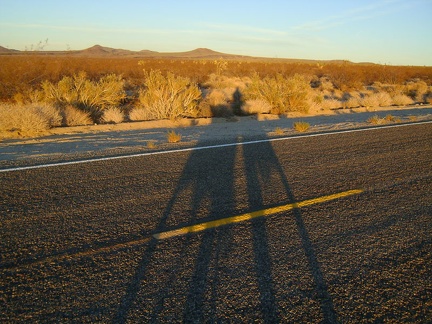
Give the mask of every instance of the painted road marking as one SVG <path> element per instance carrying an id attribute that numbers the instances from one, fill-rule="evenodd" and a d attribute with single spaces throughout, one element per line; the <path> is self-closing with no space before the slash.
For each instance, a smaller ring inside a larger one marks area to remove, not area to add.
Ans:
<path id="1" fill-rule="evenodd" d="M 274 214 L 304 207 L 358 194 L 362 193 L 365 190 L 359 189 L 355 189 L 333 194 L 319 197 L 302 201 L 274 207 L 234 216 L 211 221 L 154 234 L 152 236 L 101 247 L 96 247 L 74 253 L 67 253 L 48 256 L 35 260 L 28 260 L 18 264 L 2 266 L 4 268 L 16 268 L 27 265 L 35 265 L 48 262 L 76 259 L 82 257 L 90 257 L 102 253 L 108 253 L 127 248 L 131 248 L 149 243 L 153 239 L 162 240 L 184 235 L 191 233 L 195 233 L 209 229 L 231 224 L 242 222 L 260 217 L 266 217 Z"/>
<path id="2" fill-rule="evenodd" d="M 432 123 L 432 121 L 426 121 L 422 122 L 403 124 L 380 126 L 357 129 L 338 131 L 327 132 L 310 134 L 298 135 L 286 137 L 266 139 L 251 141 L 222 144 L 207 146 L 176 149 L 165 151 L 161 151 L 141 153 L 117 156 L 109 157 L 96 158 L 84 160 L 73 161 L 53 163 L 38 165 L 0 169 L 0 172 L 7 172 L 29 170 L 34 169 L 54 167 L 88 163 L 121 159 L 167 154 L 173 153 L 194 151 L 201 150 L 236 146 L 241 145 L 247 145 L 270 142 L 299 139 L 303 138 L 325 136 L 359 132 L 381 129 L 427 124 Z"/>
<path id="3" fill-rule="evenodd" d="M 242 222 L 256 218 L 269 216 L 281 212 L 287 211 L 333 200 L 340 198 L 362 193 L 364 190 L 356 189 L 320 197 L 303 201 L 270 208 L 256 211 L 239 215 L 216 220 L 185 227 L 160 233 L 154 234 L 153 237 L 161 240 L 183 235 L 190 233 L 194 233 L 221 226 L 236 223 Z"/>

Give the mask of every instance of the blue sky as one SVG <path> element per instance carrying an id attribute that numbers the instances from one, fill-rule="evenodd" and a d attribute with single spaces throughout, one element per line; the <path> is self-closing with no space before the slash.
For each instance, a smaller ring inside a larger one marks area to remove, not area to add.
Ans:
<path id="1" fill-rule="evenodd" d="M 269 57 L 315 59 L 344 59 L 356 62 L 370 62 L 397 65 L 432 65 L 432 0 L 336 0 L 332 1 L 320 0 L 250 1 L 160 0 L 57 0 L 53 1 L 33 0 L 0 0 L 0 46 L 23 50 L 48 39 L 46 50 L 79 50 L 98 44 L 110 47 L 137 50 L 145 49 L 163 52 L 178 52 L 203 47 L 226 53 Z"/>

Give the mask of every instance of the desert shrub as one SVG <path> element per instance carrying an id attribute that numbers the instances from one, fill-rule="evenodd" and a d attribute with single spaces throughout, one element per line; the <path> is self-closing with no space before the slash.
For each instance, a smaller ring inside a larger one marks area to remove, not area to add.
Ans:
<path id="1" fill-rule="evenodd" d="M 391 106 L 393 103 L 391 96 L 386 92 L 379 92 L 374 94 L 378 102 L 378 105 L 382 107 L 389 106 Z"/>
<path id="2" fill-rule="evenodd" d="M 427 83 L 421 80 L 416 79 L 406 82 L 405 87 L 405 94 L 412 98 L 414 101 L 419 102 L 424 102 L 425 100 L 426 95 L 429 90 Z"/>
<path id="3" fill-rule="evenodd" d="M 62 122 L 63 118 L 61 114 L 60 109 L 54 106 L 54 105 L 39 103 L 37 104 L 32 104 L 28 105 L 33 108 L 36 112 L 42 116 L 47 120 L 49 127 L 58 127 L 62 125 Z"/>
<path id="4" fill-rule="evenodd" d="M 396 94 L 396 95 L 392 97 L 393 104 L 399 106 L 404 106 L 409 105 L 413 103 L 413 101 L 411 98 L 406 95 L 402 94 Z"/>
<path id="5" fill-rule="evenodd" d="M 298 121 L 300 122 L 294 122 L 293 126 L 296 131 L 301 132 L 305 132 L 310 129 L 310 124 L 306 122 Z"/>
<path id="6" fill-rule="evenodd" d="M 149 72 L 145 71 L 145 89 L 141 90 L 139 96 L 140 105 L 148 110 L 150 116 L 155 119 L 176 119 L 182 117 L 196 117 L 198 113 L 197 105 L 201 97 L 201 93 L 198 87 L 195 83 L 191 82 L 189 78 L 177 76 L 169 72 L 165 77 L 160 71 L 154 70 L 150 70 Z"/>
<path id="7" fill-rule="evenodd" d="M 378 107 L 379 105 L 379 101 L 376 95 L 372 94 L 368 95 L 367 95 L 362 98 L 359 99 L 359 104 L 364 107 Z"/>
<path id="8" fill-rule="evenodd" d="M 385 118 L 382 118 L 377 115 L 375 115 L 367 119 L 367 122 L 371 124 L 378 125 L 384 124 L 388 122 L 389 121 Z"/>
<path id="9" fill-rule="evenodd" d="M 66 105 L 68 106 L 63 107 L 61 111 L 63 116 L 63 125 L 68 126 L 75 126 L 88 125 L 92 124 L 92 120 L 89 114 L 71 105 Z"/>
<path id="10" fill-rule="evenodd" d="M 255 74 L 250 85 L 245 90 L 245 94 L 246 100 L 251 99 L 259 99 L 268 102 L 272 107 L 272 113 L 281 114 L 292 111 L 308 112 L 309 108 L 308 101 L 308 95 L 310 88 L 309 82 L 304 76 L 297 74 L 291 77 L 285 77 L 278 73 L 275 77 L 270 77 L 260 78 L 258 74 Z"/>
<path id="11" fill-rule="evenodd" d="M 70 77 L 66 76 L 56 83 L 52 83 L 48 81 L 42 82 L 42 96 L 44 101 L 54 103 L 61 106 L 72 105 L 89 112 L 95 121 L 101 116 L 103 109 L 112 106 L 119 105 L 122 100 L 126 98 L 126 94 L 124 90 L 124 82 L 120 76 L 112 74 L 101 77 L 98 81 L 92 81 L 88 79 L 86 73 L 81 72 Z"/>
<path id="12" fill-rule="evenodd" d="M 346 108 L 356 108 L 360 106 L 359 99 L 356 97 L 351 97 L 349 98 L 343 102 L 343 107 Z"/>
<path id="13" fill-rule="evenodd" d="M 103 111 L 101 121 L 104 123 L 113 123 L 115 124 L 120 123 L 124 121 L 124 115 L 120 108 L 116 107 L 109 107 Z"/>
<path id="14" fill-rule="evenodd" d="M 50 127 L 50 119 L 47 114 L 43 113 L 39 107 L 31 105 L 20 106 L 16 105 L 4 104 L 0 106 L 0 132 L 17 132 L 21 135 L 26 136 L 30 136 L 34 134 L 48 130 Z"/>
<path id="15" fill-rule="evenodd" d="M 270 104 L 266 101 L 261 99 L 250 99 L 252 100 L 247 100 L 243 106 L 241 108 L 243 114 L 269 114 L 272 108 Z"/>
<path id="16" fill-rule="evenodd" d="M 216 89 L 235 88 L 234 89 L 238 88 L 242 90 L 246 88 L 249 83 L 251 82 L 250 78 L 246 77 L 228 77 L 223 75 L 211 74 L 208 77 L 208 79 L 204 84 L 205 87 Z"/>
<path id="17" fill-rule="evenodd" d="M 321 104 L 321 107 L 324 109 L 336 109 L 341 108 L 343 107 L 343 103 L 340 101 L 336 99 L 324 99 Z"/>
<path id="18" fill-rule="evenodd" d="M 150 120 L 152 119 L 151 115 L 147 109 L 145 108 L 139 107 L 135 107 L 130 111 L 129 115 L 129 119 L 132 121 L 141 121 Z"/>
<path id="19" fill-rule="evenodd" d="M 223 91 L 222 89 L 211 89 L 206 95 L 204 99 L 207 101 L 210 106 L 228 105 L 230 99 L 228 94 L 227 91 Z"/>
<path id="20" fill-rule="evenodd" d="M 319 79 L 319 83 L 318 86 L 319 90 L 324 91 L 330 91 L 334 90 L 334 86 L 332 82 L 326 77 L 322 77 Z"/>
<path id="21" fill-rule="evenodd" d="M 167 141 L 170 143 L 175 143 L 180 142 L 182 137 L 181 134 L 177 133 L 174 131 L 169 131 L 167 134 Z"/>

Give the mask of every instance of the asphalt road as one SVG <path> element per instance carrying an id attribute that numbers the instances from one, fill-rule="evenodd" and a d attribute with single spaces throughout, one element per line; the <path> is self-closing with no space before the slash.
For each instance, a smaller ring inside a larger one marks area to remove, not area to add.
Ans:
<path id="1" fill-rule="evenodd" d="M 400 127 L 173 153 L 0 173 L 0 322 L 164 322 L 218 322 L 317 323 L 321 322 L 364 323 L 398 322 L 429 323 L 432 315 L 432 123 Z M 235 222 L 229 221 L 239 215 L 261 215 L 266 211 L 271 215 Z M 352 190 L 360 191 L 327 200 L 328 195 L 343 193 Z M 180 233 L 172 238 L 164 234 L 173 232 Z M 198 231 L 187 233 L 193 224 Z"/>

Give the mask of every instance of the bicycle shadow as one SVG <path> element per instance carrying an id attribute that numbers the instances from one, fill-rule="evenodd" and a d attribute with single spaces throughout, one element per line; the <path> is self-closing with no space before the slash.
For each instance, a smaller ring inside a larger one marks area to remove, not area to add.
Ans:
<path id="1" fill-rule="evenodd" d="M 265 209 L 276 203 L 269 198 L 275 181 L 284 192 L 285 200 L 282 204 L 297 202 L 284 170 L 270 142 L 261 142 L 256 144 L 226 146 L 207 150 L 195 150 L 190 153 L 176 187 L 155 230 L 158 233 L 177 227 L 192 225 L 232 216 L 238 214 L 238 196 L 240 191 L 245 192 L 248 212 Z M 213 292 L 226 283 L 222 279 L 217 266 L 235 240 L 234 225 L 228 225 L 221 228 L 206 229 L 199 234 L 189 233 L 181 240 L 178 254 L 171 264 L 188 269 L 188 278 L 179 278 L 174 265 L 165 282 L 159 282 L 154 293 L 147 298 L 151 322 L 159 321 L 166 307 L 166 301 L 171 300 L 175 305 L 182 304 L 182 317 L 184 322 L 219 321 L 216 301 L 220 297 Z M 272 255 L 269 244 L 269 234 L 266 228 L 268 218 L 257 218 L 250 221 L 250 259 L 252 266 L 248 270 L 257 287 L 256 309 L 248 311 L 254 312 L 266 323 L 273 323 L 281 321 L 281 311 L 278 306 L 278 299 L 272 265 Z M 295 209 L 293 213 L 297 229 L 314 285 L 314 294 L 318 300 L 325 323 L 336 323 L 337 319 L 332 300 L 300 209 Z M 131 310 L 144 299 L 137 300 L 149 280 L 151 263 L 155 259 L 160 242 L 153 237 L 144 252 L 124 295 L 113 321 L 117 323 L 125 323 Z M 187 257 L 191 248 L 195 248 L 194 263 L 187 265 L 181 264 Z M 173 284 L 181 280 L 187 281 L 182 286 L 185 291 L 173 293 Z M 242 271 L 232 266 L 231 274 L 224 277 L 231 280 Z M 243 180 L 244 189 L 237 187 L 238 179 Z M 175 295 L 182 294 L 182 298 Z"/>

